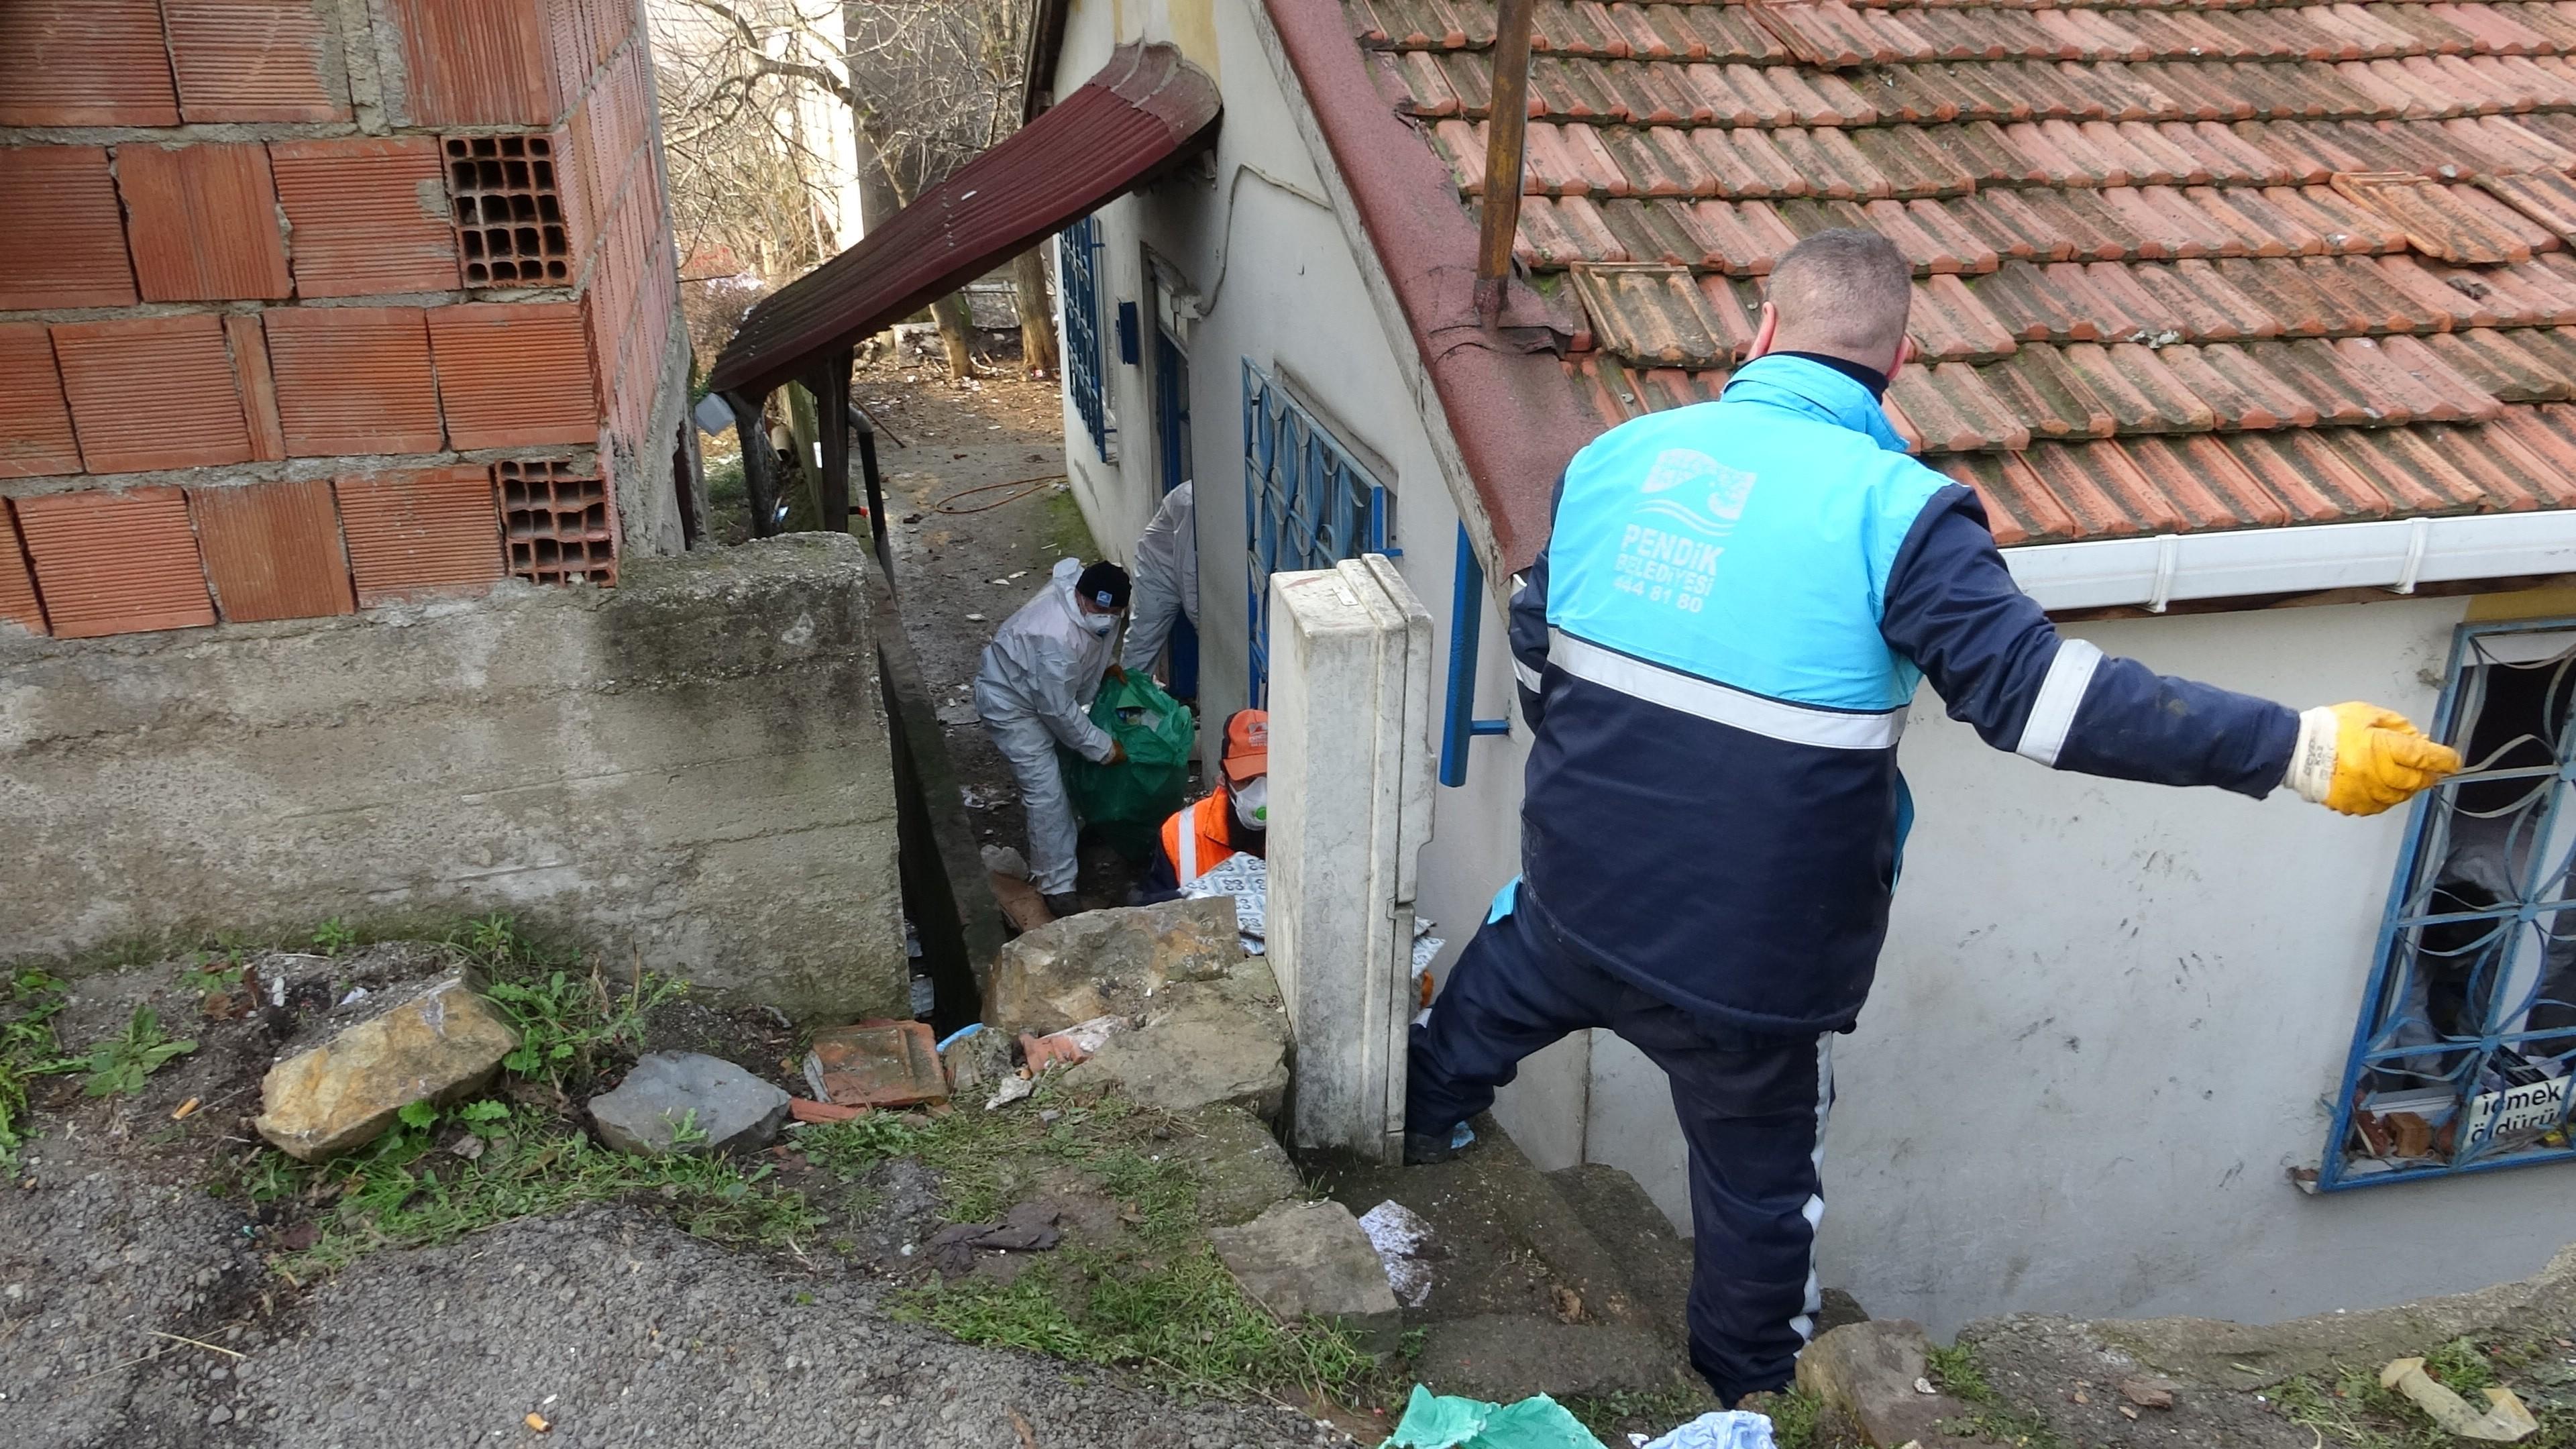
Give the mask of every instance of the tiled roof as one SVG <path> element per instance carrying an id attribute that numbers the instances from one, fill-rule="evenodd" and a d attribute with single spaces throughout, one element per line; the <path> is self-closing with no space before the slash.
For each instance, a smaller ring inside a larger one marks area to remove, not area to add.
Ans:
<path id="1" fill-rule="evenodd" d="M 1754 327 L 1762 277 L 1798 237 L 1833 226 L 1873 226 L 1916 264 L 1915 338 L 1924 358 L 1891 389 L 1890 417 L 1932 465 L 1983 490 L 2003 544 L 2576 504 L 2576 3 L 1847 4 L 1840 0 L 1617 4 L 1537 0 L 1519 256 L 1543 290 L 1570 287 L 1590 320 L 1565 369 L 1602 424 L 1715 396 Z M 1421 126 L 1465 197 L 1481 192 L 1494 7 L 1469 0 L 1345 0 L 1382 96 Z"/>

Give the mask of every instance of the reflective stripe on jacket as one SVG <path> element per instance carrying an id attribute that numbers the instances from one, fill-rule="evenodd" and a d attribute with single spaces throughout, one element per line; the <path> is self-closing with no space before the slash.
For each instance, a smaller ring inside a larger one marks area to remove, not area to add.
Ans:
<path id="1" fill-rule="evenodd" d="M 1642 416 L 1595 439 L 1564 471 L 1551 541 L 1514 592 L 1511 631 L 1524 715 L 1534 730 L 1523 805 L 1524 906 L 1606 968 L 1679 1005 L 1755 1030 L 1798 1033 L 1849 1028 L 1871 985 L 1910 809 L 1895 757 L 1909 700 L 1927 673 L 1951 711 L 1993 744 L 2058 768 L 2175 784 L 2215 784 L 2259 797 L 2282 779 L 2297 718 L 2278 704 L 2174 678 L 2058 635 L 2044 613 L 2012 584 L 1974 493 L 1910 458 L 1865 385 L 1802 356 L 1767 356 L 1740 368 L 1717 402 Z"/>
<path id="2" fill-rule="evenodd" d="M 1169 816 L 1162 828 L 1162 845 L 1166 862 L 1172 866 L 1177 885 L 1184 888 L 1208 870 L 1237 852 L 1230 842 L 1227 821 L 1231 803 L 1221 789 Z"/>

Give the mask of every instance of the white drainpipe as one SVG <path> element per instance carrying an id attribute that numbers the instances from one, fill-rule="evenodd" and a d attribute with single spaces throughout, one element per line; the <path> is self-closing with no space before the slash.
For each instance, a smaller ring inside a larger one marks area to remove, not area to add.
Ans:
<path id="1" fill-rule="evenodd" d="M 2409 594 L 2420 584 L 2576 572 L 2576 510 L 2541 511 L 2323 525 L 2022 546 L 2003 551 L 2008 566 L 2022 588 L 2050 611 L 2138 605 L 2159 613 L 2175 601 L 2288 594 L 2368 586 Z"/>

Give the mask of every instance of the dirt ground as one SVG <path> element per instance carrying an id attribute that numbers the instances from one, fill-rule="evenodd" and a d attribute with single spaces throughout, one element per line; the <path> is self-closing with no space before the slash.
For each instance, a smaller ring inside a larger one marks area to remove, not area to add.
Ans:
<path id="1" fill-rule="evenodd" d="M 880 425 L 879 453 L 905 626 L 935 700 L 980 838 L 1026 851 L 1025 823 L 1009 768 L 976 720 L 970 688 L 991 632 L 1042 587 L 1057 558 L 1102 556 L 1063 481 L 1062 410 L 1055 382 L 1026 380 L 1013 369 L 957 388 L 935 362 L 907 366 L 883 361 L 859 368 L 853 392 Z M 1123 904 L 1134 870 L 1113 851 L 1087 840 L 1078 892 L 1092 907 Z"/>
<path id="2" fill-rule="evenodd" d="M 195 1042 L 126 1096 L 86 1098 L 78 1075 L 33 1078 L 34 1136 L 0 1195 L 0 1447 L 98 1446 L 690 1445 L 901 1446 L 1020 1449 L 1119 1444 L 1186 1449 L 1347 1441 L 1303 1415 L 1266 1405 L 1190 1404 L 1052 1359 L 964 1343 L 889 1316 L 890 1300 L 918 1277 L 907 1251 L 945 1219 L 933 1180 L 910 1159 L 887 1158 L 840 1188 L 787 1148 L 775 1169 L 825 1213 L 812 1249 L 728 1247 L 683 1231 L 651 1193 L 500 1224 L 429 1248 L 381 1247 L 336 1270 L 310 1265 L 316 1235 L 367 1231 L 330 1192 L 256 1197 L 258 1175 L 283 1164 L 251 1132 L 260 1078 L 274 1056 L 320 1039 L 365 1010 L 364 998 L 446 966 L 441 947 L 396 942 L 344 954 L 255 953 L 246 988 L 211 990 L 179 960 L 83 978 L 54 1024 L 68 1047 L 112 1036 L 148 1005 L 168 1036 Z M 643 1048 L 712 1048 L 774 1079 L 788 1078 L 794 1037 L 764 1011 L 725 1012 L 686 1003 L 651 1014 Z M 507 1078 L 501 1091 L 526 1103 L 549 1089 Z M 433 1173 L 451 1159 L 435 1151 L 414 1166 Z"/>

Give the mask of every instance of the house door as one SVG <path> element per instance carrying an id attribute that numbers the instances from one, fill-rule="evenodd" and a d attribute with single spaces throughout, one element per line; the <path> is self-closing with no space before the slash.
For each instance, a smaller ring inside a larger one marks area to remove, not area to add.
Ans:
<path id="1" fill-rule="evenodd" d="M 1187 355 L 1165 327 L 1157 323 L 1154 344 L 1154 406 L 1158 443 L 1160 492 L 1167 494 L 1192 477 Z M 1195 629 L 1186 616 L 1176 622 L 1168 644 L 1171 692 L 1181 699 L 1197 698 L 1198 649 Z"/>

